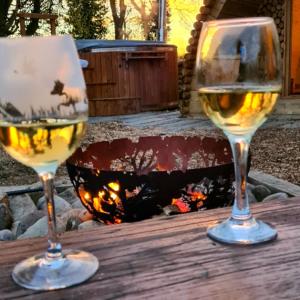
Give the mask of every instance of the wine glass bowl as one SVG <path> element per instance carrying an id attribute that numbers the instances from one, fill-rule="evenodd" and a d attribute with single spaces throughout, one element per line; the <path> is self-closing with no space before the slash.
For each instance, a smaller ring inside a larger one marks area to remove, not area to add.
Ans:
<path id="1" fill-rule="evenodd" d="M 88 103 L 86 97 L 86 88 L 73 39 L 69 36 L 54 36 L 50 37 L 27 37 L 11 39 L 0 38 L 1 67 L 0 80 L 0 143 L 11 156 L 23 164 L 32 168 L 37 172 L 43 184 L 47 204 L 48 222 L 48 248 L 46 252 L 24 260 L 15 266 L 12 276 L 16 283 L 24 287 L 36 290 L 50 290 L 64 288 L 85 281 L 97 271 L 99 263 L 96 257 L 87 252 L 74 250 L 63 250 L 56 234 L 55 204 L 53 198 L 53 180 L 57 167 L 72 154 L 79 145 L 81 139 L 85 132 L 88 115 Z"/>
<path id="2" fill-rule="evenodd" d="M 208 229 L 208 236 L 217 241 L 230 244 L 255 244 L 275 239 L 277 235 L 276 230 L 270 226 L 253 218 L 250 212 L 247 193 L 247 160 L 250 141 L 256 129 L 264 123 L 274 108 L 278 97 L 281 91 L 281 56 L 279 47 L 278 36 L 273 19 L 265 17 L 252 18 L 221 20 L 212 21 L 204 23 L 199 40 L 196 63 L 196 76 L 199 95 L 204 111 L 217 127 L 223 130 L 230 142 L 234 158 L 236 182 L 235 189 L 235 199 L 232 211 L 232 216 L 224 222 Z"/>

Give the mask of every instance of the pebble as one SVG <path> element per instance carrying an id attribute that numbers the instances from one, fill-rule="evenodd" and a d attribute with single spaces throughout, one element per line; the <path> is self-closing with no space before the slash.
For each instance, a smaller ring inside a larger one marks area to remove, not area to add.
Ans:
<path id="1" fill-rule="evenodd" d="M 86 229 L 99 228 L 97 227 L 101 226 L 105 224 L 92 220 L 88 220 L 88 221 L 81 223 L 78 227 L 79 230 Z"/>
<path id="2" fill-rule="evenodd" d="M 283 192 L 280 192 L 270 195 L 263 199 L 263 202 L 267 202 L 275 200 L 281 200 L 288 199 L 288 194 L 287 194 Z"/>
<path id="3" fill-rule="evenodd" d="M 266 187 L 262 185 L 258 185 L 252 189 L 252 192 L 255 197 L 256 198 L 258 202 L 260 202 L 265 198 L 271 194 L 271 191 Z"/>
<path id="4" fill-rule="evenodd" d="M 48 219 L 46 215 L 45 217 L 44 217 L 40 219 L 26 230 L 23 234 L 18 237 L 18 239 L 23 239 L 27 238 L 38 237 L 47 235 L 48 231 Z M 64 232 L 66 227 L 64 223 L 58 218 L 56 218 L 57 230 L 57 233 L 61 233 Z"/>
<path id="5" fill-rule="evenodd" d="M 12 215 L 14 222 L 17 221 L 21 220 L 24 216 L 29 214 L 35 212 L 37 209 L 33 201 L 29 195 L 27 194 L 23 194 L 21 195 L 13 196 L 9 197 L 9 205 Z"/>
<path id="6" fill-rule="evenodd" d="M 58 196 L 59 196 L 65 200 L 70 204 L 73 206 L 73 202 L 74 203 L 78 201 L 80 202 L 80 201 L 73 187 L 71 187 L 58 194 Z"/>
<path id="7" fill-rule="evenodd" d="M 13 240 L 14 238 L 13 234 L 10 230 L 6 229 L 2 230 L 0 232 L 0 241 L 4 241 Z"/>
<path id="8" fill-rule="evenodd" d="M 56 214 L 61 214 L 71 209 L 71 205 L 65 200 L 59 196 L 58 195 L 54 195 L 55 210 Z M 37 205 L 38 209 L 44 209 L 46 206 L 46 202 L 45 195 L 38 200 L 38 201 Z"/>
<path id="9" fill-rule="evenodd" d="M 5 203 L 0 203 L 0 230 L 7 229 L 11 227 L 12 221 L 12 216 L 10 211 L 8 207 Z"/>

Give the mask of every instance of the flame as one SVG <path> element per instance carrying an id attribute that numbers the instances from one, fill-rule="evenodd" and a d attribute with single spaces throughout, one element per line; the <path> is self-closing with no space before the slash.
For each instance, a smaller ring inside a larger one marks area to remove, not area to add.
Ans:
<path id="1" fill-rule="evenodd" d="M 85 191 L 84 187 L 81 184 L 78 189 L 78 191 L 80 198 L 85 206 L 88 206 L 88 202 L 91 202 L 91 196 L 89 192 Z"/>
<path id="2" fill-rule="evenodd" d="M 104 223 L 109 224 L 118 224 L 122 223 L 122 219 L 118 217 L 123 214 L 124 209 L 123 206 L 122 201 L 117 192 L 120 188 L 119 184 L 114 182 L 110 182 L 107 186 L 103 186 L 103 188 L 97 192 L 95 196 L 90 193 L 91 192 L 86 191 L 83 185 L 79 185 L 78 191 L 80 198 L 83 203 L 91 212 L 93 211 L 104 214 L 112 218 L 104 219 L 98 218 L 98 220 Z M 118 216 L 113 215 L 116 208 L 117 209 L 115 213 L 119 215 Z"/>
<path id="3" fill-rule="evenodd" d="M 94 197 L 93 200 L 93 205 L 96 211 L 97 211 L 101 213 L 108 214 L 110 213 L 102 209 L 101 200 L 103 200 L 103 199 L 96 197 Z"/>
<path id="4" fill-rule="evenodd" d="M 109 184 L 108 182 L 108 187 L 109 187 L 116 192 L 118 192 L 120 190 L 120 186 L 118 182 L 110 182 Z"/>
<path id="5" fill-rule="evenodd" d="M 189 197 L 190 196 L 192 201 L 204 200 L 208 199 L 206 198 L 208 197 L 201 192 L 197 191 L 198 192 L 193 192 L 189 193 Z"/>

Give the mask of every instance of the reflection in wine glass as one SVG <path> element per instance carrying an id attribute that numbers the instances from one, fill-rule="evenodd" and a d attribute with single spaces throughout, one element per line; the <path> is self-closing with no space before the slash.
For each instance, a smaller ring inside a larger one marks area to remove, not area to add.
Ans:
<path id="1" fill-rule="evenodd" d="M 254 244 L 271 240 L 276 238 L 277 232 L 274 228 L 254 218 L 250 212 L 247 194 L 247 160 L 250 141 L 255 131 L 267 118 L 273 109 L 281 89 L 280 54 L 277 32 L 272 18 L 247 18 L 239 19 L 212 21 L 204 23 L 198 46 L 196 72 L 199 95 L 205 112 L 215 125 L 222 129 L 229 139 L 234 157 L 236 182 L 235 199 L 231 217 L 224 222 L 208 229 L 208 236 L 218 241 L 231 244 Z"/>
<path id="2" fill-rule="evenodd" d="M 24 260 L 15 266 L 12 276 L 16 283 L 24 287 L 37 290 L 49 290 L 67 287 L 85 281 L 98 270 L 98 261 L 93 255 L 83 251 L 71 250 L 62 250 L 56 234 L 56 226 L 55 209 L 53 199 L 53 180 L 57 167 L 76 150 L 85 131 L 88 114 L 88 107 L 85 89 L 85 85 L 74 42 L 70 36 L 55 37 L 41 37 L 9 39 L 0 38 L 0 51 L 1 55 L 0 66 L 0 142 L 6 151 L 14 158 L 24 164 L 33 168 L 38 174 L 43 184 L 47 203 L 48 219 L 48 248 L 45 254 L 41 254 Z"/>

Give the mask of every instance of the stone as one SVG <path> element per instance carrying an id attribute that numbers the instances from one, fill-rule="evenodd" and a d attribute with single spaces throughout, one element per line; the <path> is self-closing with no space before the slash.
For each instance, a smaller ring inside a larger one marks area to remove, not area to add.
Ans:
<path id="1" fill-rule="evenodd" d="M 23 234 L 18 237 L 18 239 L 23 239 L 27 238 L 38 237 L 47 235 L 48 231 L 48 219 L 46 215 L 45 217 L 44 217 L 40 219 L 26 230 Z M 61 233 L 65 231 L 65 224 L 58 218 L 56 218 L 56 229 L 57 233 Z"/>
<path id="2" fill-rule="evenodd" d="M 80 220 L 83 222 L 90 221 L 88 220 L 93 220 L 94 218 L 93 214 L 92 214 L 88 211 L 85 209 L 79 216 Z"/>
<path id="3" fill-rule="evenodd" d="M 60 220 L 66 224 L 67 224 L 68 220 L 71 218 L 79 218 L 80 220 L 80 215 L 84 213 L 85 210 L 81 209 L 70 209 L 59 216 Z"/>
<path id="4" fill-rule="evenodd" d="M 71 187 L 58 194 L 58 196 L 59 196 L 65 200 L 70 204 L 73 206 L 73 203 L 77 202 L 78 200 L 80 201 L 73 187 Z"/>
<path id="5" fill-rule="evenodd" d="M 163 210 L 164 214 L 168 216 L 180 213 L 180 212 L 179 208 L 175 205 L 168 205 L 164 207 Z"/>
<path id="6" fill-rule="evenodd" d="M 12 223 L 12 216 L 10 211 L 8 207 L 5 203 L 0 203 L 0 230 L 7 229 L 9 229 L 11 227 Z"/>
<path id="7" fill-rule="evenodd" d="M 78 229 L 79 225 L 82 223 L 79 217 L 72 217 L 68 219 L 66 226 L 66 231 L 69 231 Z"/>
<path id="8" fill-rule="evenodd" d="M 11 230 L 14 237 L 16 238 L 20 236 L 20 235 L 24 233 L 24 231 L 22 225 L 20 221 L 17 221 L 13 223 L 12 226 Z"/>
<path id="9" fill-rule="evenodd" d="M 105 224 L 98 222 L 94 220 L 88 220 L 88 221 L 81 223 L 78 227 L 79 230 L 86 229 L 90 229 L 99 228 L 97 227 L 101 226 Z"/>
<path id="10" fill-rule="evenodd" d="M 71 205 L 65 200 L 59 196 L 58 195 L 54 195 L 55 210 L 56 214 L 56 215 L 61 214 L 71 209 Z M 38 201 L 37 205 L 38 209 L 44 209 L 46 206 L 46 202 L 45 195 L 38 200 Z"/>
<path id="11" fill-rule="evenodd" d="M 263 199 L 263 202 L 267 202 L 275 200 L 281 200 L 288 199 L 288 194 L 287 194 L 283 192 L 277 192 L 279 193 L 272 194 Z"/>
<path id="12" fill-rule="evenodd" d="M 247 190 L 248 190 L 252 191 L 255 187 L 256 186 L 247 182 Z"/>
<path id="13" fill-rule="evenodd" d="M 72 208 L 82 209 L 86 209 L 85 208 L 82 203 L 80 199 L 77 199 L 76 201 L 72 203 Z"/>
<path id="14" fill-rule="evenodd" d="M 37 209 L 33 201 L 29 195 L 27 194 L 23 194 L 21 195 L 13 196 L 9 197 L 9 205 L 12 215 L 14 222 L 17 221 L 22 220 L 20 219 L 26 215 L 27 215 L 36 211 Z"/>
<path id="15" fill-rule="evenodd" d="M 252 190 L 252 192 L 258 202 L 260 202 L 265 198 L 271 194 L 271 191 L 266 187 L 262 185 L 259 185 L 255 186 Z"/>
<path id="16" fill-rule="evenodd" d="M 37 210 L 35 211 L 30 213 L 22 217 L 18 222 L 19 222 L 18 227 L 19 227 L 17 231 L 19 233 L 21 233 L 17 235 L 19 235 L 23 233 L 32 225 L 38 221 L 40 219 L 45 216 L 44 212 L 42 211 Z"/>
<path id="17" fill-rule="evenodd" d="M 12 240 L 14 239 L 13 234 L 10 230 L 6 229 L 2 230 L 0 232 L 0 241 L 5 241 Z"/>
<path id="18" fill-rule="evenodd" d="M 247 189 L 248 200 L 250 204 L 252 203 L 256 203 L 257 201 L 257 200 L 252 191 L 253 190 Z"/>
<path id="19" fill-rule="evenodd" d="M 0 203 L 3 203 L 7 205 L 8 207 L 9 205 L 9 201 L 8 197 L 6 193 L 2 193 L 0 190 Z"/>

